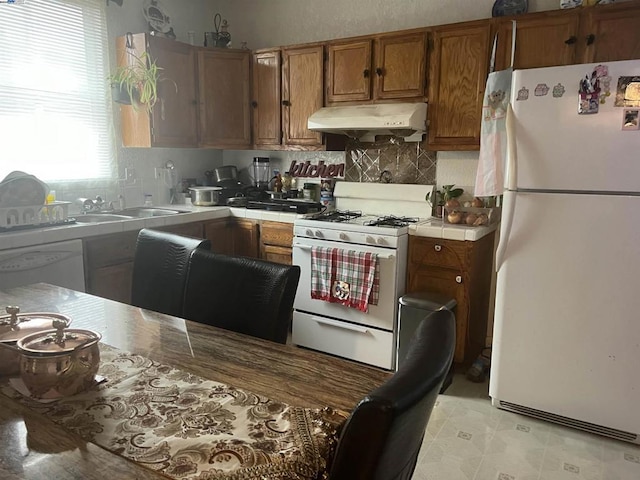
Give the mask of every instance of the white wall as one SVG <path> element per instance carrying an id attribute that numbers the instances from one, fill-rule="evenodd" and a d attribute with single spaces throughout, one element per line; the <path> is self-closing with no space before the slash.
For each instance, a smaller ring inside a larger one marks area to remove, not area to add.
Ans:
<path id="1" fill-rule="evenodd" d="M 241 42 L 246 41 L 249 48 L 253 49 L 318 41 L 464 21 L 491 17 L 491 12 L 494 0 L 210 0 L 213 9 L 229 22 L 233 47 L 240 47 Z M 529 0 L 529 12 L 558 9 L 560 0 Z"/>

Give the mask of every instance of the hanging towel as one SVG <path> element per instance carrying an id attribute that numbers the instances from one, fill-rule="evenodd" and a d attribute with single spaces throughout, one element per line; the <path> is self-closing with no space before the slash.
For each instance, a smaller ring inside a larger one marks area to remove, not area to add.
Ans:
<path id="1" fill-rule="evenodd" d="M 502 195 L 504 188 L 504 168 L 507 152 L 506 113 L 508 109 L 511 89 L 512 67 L 505 70 L 490 73 L 487 80 L 483 105 L 481 129 L 479 159 L 475 184 L 474 195 L 480 197 Z M 512 35 L 512 55 L 511 62 L 513 65 L 513 57 L 515 49 L 515 41 L 516 29 L 514 20 Z M 495 59 L 496 38 L 494 42 L 492 57 L 492 65 Z"/>
<path id="2" fill-rule="evenodd" d="M 377 253 L 350 251 L 336 248 L 312 247 L 312 266 L 311 297 L 334 303 L 338 303 L 368 313 L 368 304 L 377 305 L 379 296 L 379 263 Z"/>

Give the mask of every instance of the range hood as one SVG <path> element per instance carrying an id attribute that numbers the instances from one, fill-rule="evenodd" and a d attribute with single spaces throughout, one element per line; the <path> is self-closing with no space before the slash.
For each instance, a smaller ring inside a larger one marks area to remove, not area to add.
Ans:
<path id="1" fill-rule="evenodd" d="M 421 141 L 426 129 L 426 119 L 427 103 L 390 103 L 388 104 L 381 104 L 329 107 L 322 108 L 311 115 L 308 119 L 308 126 L 309 130 L 338 134 L 342 134 L 368 142 L 374 141 L 376 135 L 392 135 L 403 137 L 405 141 Z"/>

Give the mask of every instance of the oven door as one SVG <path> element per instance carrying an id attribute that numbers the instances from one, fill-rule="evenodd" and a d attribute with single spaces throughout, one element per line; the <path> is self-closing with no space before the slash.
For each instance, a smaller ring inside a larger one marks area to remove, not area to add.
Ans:
<path id="1" fill-rule="evenodd" d="M 385 330 L 392 332 L 394 329 L 397 298 L 404 292 L 404 276 L 400 274 L 398 254 L 396 250 L 370 246 L 347 244 L 306 238 L 296 237 L 293 243 L 293 264 L 300 266 L 301 273 L 294 305 L 294 309 L 302 312 L 329 317 Z M 379 267 L 379 297 L 377 305 L 369 305 L 367 313 L 339 304 L 311 298 L 311 250 L 313 246 L 340 248 L 362 252 L 370 252 L 378 255 Z"/>

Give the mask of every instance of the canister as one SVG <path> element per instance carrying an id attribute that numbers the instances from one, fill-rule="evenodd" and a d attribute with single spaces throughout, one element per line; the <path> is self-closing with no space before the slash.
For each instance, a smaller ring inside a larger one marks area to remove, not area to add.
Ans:
<path id="1" fill-rule="evenodd" d="M 303 198 L 308 200 L 319 201 L 319 185 L 315 183 L 305 183 L 303 189 Z"/>

